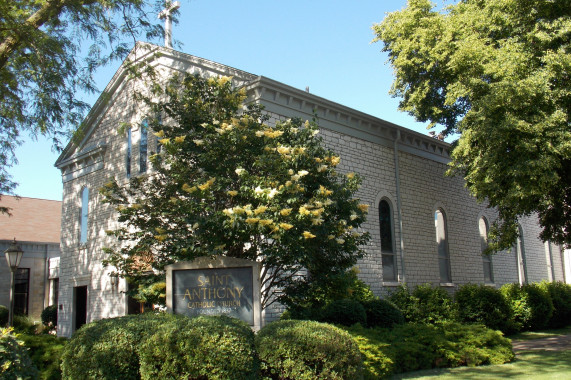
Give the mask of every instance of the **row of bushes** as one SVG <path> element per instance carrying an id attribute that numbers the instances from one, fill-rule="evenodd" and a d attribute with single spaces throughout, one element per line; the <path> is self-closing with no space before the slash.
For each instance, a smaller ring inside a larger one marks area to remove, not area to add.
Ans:
<path id="1" fill-rule="evenodd" d="M 362 377 L 362 361 L 358 346 L 348 333 L 334 326 L 310 321 L 279 321 L 265 327 L 255 335 L 248 325 L 241 321 L 224 316 L 191 318 L 161 313 L 157 314 L 152 313 L 97 321 L 84 326 L 77 331 L 65 347 L 62 358 L 62 379 L 141 379 L 174 378 L 205 379 L 255 379 L 259 378 L 278 379 L 290 378 L 301 379 L 357 379 Z"/>
<path id="2" fill-rule="evenodd" d="M 480 323 L 492 329 L 500 330 L 508 334 L 528 330 L 539 330 L 547 327 L 558 328 L 568 325 L 571 320 L 571 285 L 560 282 L 544 282 L 523 285 L 515 284 L 507 284 L 498 289 L 486 285 L 467 284 L 459 287 L 452 298 L 445 289 L 433 287 L 429 284 L 417 286 L 413 291 L 406 286 L 402 286 L 390 295 L 389 299 L 402 313 L 407 322 L 434 324 L 456 321 L 467 323 Z"/>
<path id="3" fill-rule="evenodd" d="M 465 325 L 453 322 L 436 325 L 409 323 L 395 326 L 391 329 L 368 329 L 357 324 L 346 329 L 357 342 L 362 353 L 364 365 L 364 378 L 369 379 L 377 379 L 400 373 L 425 369 L 483 365 L 488 364 L 503 364 L 514 359 L 511 342 L 500 333 L 480 325 Z"/>

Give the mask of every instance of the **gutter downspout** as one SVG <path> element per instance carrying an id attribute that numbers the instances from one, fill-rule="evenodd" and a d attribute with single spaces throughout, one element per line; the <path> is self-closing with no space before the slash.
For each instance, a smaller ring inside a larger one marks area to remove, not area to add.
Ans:
<path id="1" fill-rule="evenodd" d="M 401 208 L 402 208 L 400 192 L 400 173 L 399 169 L 398 148 L 398 141 L 400 140 L 401 136 L 400 130 L 397 130 L 397 135 L 394 142 L 394 154 L 395 170 L 396 186 L 397 208 L 398 221 L 399 225 L 400 247 L 402 283 L 406 282 L 405 266 L 404 257 L 404 247 L 403 228 L 402 215 Z"/>

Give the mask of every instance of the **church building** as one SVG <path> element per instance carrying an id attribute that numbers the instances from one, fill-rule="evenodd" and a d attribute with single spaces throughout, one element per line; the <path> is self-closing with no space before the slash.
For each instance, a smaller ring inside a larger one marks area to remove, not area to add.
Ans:
<path id="1" fill-rule="evenodd" d="M 63 192 L 59 278 L 58 335 L 69 336 L 82 324 L 98 319 L 126 315 L 129 311 L 126 280 L 110 276 L 113 269 L 102 265 L 106 255 L 101 248 L 112 244 L 104 231 L 117 227 L 117 214 L 111 206 L 102 202 L 99 190 L 111 177 L 123 184 L 133 177 L 151 170 L 146 158 L 158 150 L 156 137 L 148 131 L 134 128 L 120 134 L 120 125 L 126 122 L 138 126 L 144 113 L 141 106 L 132 99 L 132 92 L 141 85 L 129 77 L 128 65 L 140 62 L 148 63 L 165 76 L 176 72 L 195 73 L 207 77 L 231 76 L 234 85 L 246 89 L 247 101 L 262 104 L 273 123 L 295 117 L 311 120 L 316 114 L 324 144 L 342 158 L 338 168 L 341 173 L 357 172 L 364 178 L 357 197 L 369 206 L 368 220 L 361 226 L 371 234 L 371 240 L 365 248 L 367 255 L 358 262 L 359 277 L 368 284 L 376 295 L 383 296 L 399 285 L 406 283 L 411 286 L 428 283 L 453 291 L 459 286 L 468 283 L 479 283 L 497 287 L 510 282 L 571 281 L 564 275 L 570 264 L 560 246 L 539 240 L 540 227 L 533 216 L 520 219 L 520 237 L 514 249 L 490 257 L 482 255 L 488 229 L 497 216 L 496 211 L 477 202 L 466 189 L 462 177 L 445 177 L 451 146 L 446 142 L 402 127 L 260 75 L 253 74 L 171 49 L 140 42 L 116 73 L 84 121 L 77 139 L 69 143 L 55 164 L 62 172 Z M 264 310 L 265 323 L 279 317 L 280 309 Z"/>

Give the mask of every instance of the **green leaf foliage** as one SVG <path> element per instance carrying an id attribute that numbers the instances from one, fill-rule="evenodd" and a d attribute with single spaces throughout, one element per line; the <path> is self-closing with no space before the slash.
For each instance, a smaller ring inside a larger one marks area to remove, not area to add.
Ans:
<path id="1" fill-rule="evenodd" d="M 358 324 L 346 329 L 357 342 L 362 353 L 366 379 L 386 378 L 394 374 L 424 369 L 465 366 L 473 366 L 491 364 L 501 364 L 513 360 L 514 356 L 509 339 L 504 338 L 501 333 L 487 328 L 481 325 L 464 325 L 457 323 L 446 323 L 438 326 L 421 324 L 407 323 L 390 329 L 382 328 L 367 329 Z"/>
<path id="2" fill-rule="evenodd" d="M 403 324 L 405 321 L 404 317 L 400 310 L 390 301 L 383 299 L 374 299 L 368 301 L 362 302 L 366 312 L 367 322 L 367 327 L 373 328 L 374 327 L 391 327 L 397 324 Z"/>
<path id="3" fill-rule="evenodd" d="M 540 285 L 549 295 L 553 304 L 553 313 L 548 323 L 550 328 L 558 328 L 565 327 L 571 324 L 571 285 L 560 282 L 551 282 L 543 281 Z"/>
<path id="4" fill-rule="evenodd" d="M 149 334 L 155 331 L 162 324 L 168 321 L 186 318 L 164 313 L 149 313 L 116 318 L 99 320 L 85 325 L 75 332 L 65 347 L 62 356 L 62 379 L 140 379 L 140 366 L 139 347 L 144 338 Z"/>
<path id="5" fill-rule="evenodd" d="M 457 305 L 459 321 L 465 323 L 477 323 L 482 324 L 491 329 L 500 330 L 505 333 L 513 332 L 514 328 L 511 323 L 512 319 L 512 310 L 509 303 L 500 290 L 486 285 L 466 284 L 459 287 L 454 295 Z"/>
<path id="6" fill-rule="evenodd" d="M 52 326 L 57 326 L 57 317 L 58 313 L 57 309 L 57 305 L 53 305 L 49 306 L 44 309 L 41 314 L 41 320 L 44 325 L 54 327 Z"/>
<path id="7" fill-rule="evenodd" d="M 130 0 L 88 0 L 84 1 L 66 0 L 52 1 L 36 0 L 0 1 L 0 194 L 11 194 L 16 185 L 7 170 L 17 162 L 14 150 L 21 143 L 24 133 L 33 137 L 43 135 L 53 140 L 54 147 L 61 149 L 61 143 L 68 140 L 72 131 L 80 125 L 89 105 L 78 96 L 79 92 L 92 93 L 97 91 L 93 76 L 98 68 L 112 61 L 125 58 L 133 42 L 141 37 L 148 41 L 163 36 L 161 27 L 155 16 L 164 5 L 164 1 Z"/>
<path id="8" fill-rule="evenodd" d="M 197 75 L 174 76 L 164 87 L 157 85 L 151 98 L 141 98 L 150 110 L 146 117 L 161 146 L 161 152 L 149 157 L 152 164 L 152 174 L 135 177 L 125 186 L 112 179 L 100 190 L 104 200 L 116 209 L 120 227 L 107 233 L 116 238 L 116 244 L 107 248 L 108 263 L 116 267 L 121 274 L 136 280 L 152 269 L 161 274 L 165 265 L 204 256 L 222 255 L 258 261 L 264 269 L 261 274 L 264 307 L 278 299 L 271 294 L 277 288 L 285 289 L 293 281 L 311 281 L 306 277 L 297 276 L 303 268 L 315 277 L 327 273 L 334 277 L 352 267 L 363 254 L 361 247 L 368 241 L 369 234 L 357 231 L 366 218 L 367 206 L 352 198 L 360 183 L 360 177 L 353 173 L 343 176 L 335 171 L 341 159 L 322 146 L 317 123 L 295 119 L 268 124 L 268 118 L 257 105 L 244 106 L 245 91 L 233 87 L 229 77 L 205 79 Z"/>
<path id="9" fill-rule="evenodd" d="M 571 9 L 568 0 L 462 0 L 438 12 L 429 0 L 409 0 L 404 10 L 391 13 L 380 23 L 374 26 L 377 41 L 381 41 L 395 72 L 395 78 L 391 91 L 392 95 L 402 98 L 399 108 L 415 116 L 417 120 L 445 126 L 445 134 L 461 133 L 452 153 L 453 160 L 448 174 L 462 174 L 471 193 L 499 211 L 499 217 L 490 228 L 489 249 L 493 251 L 509 249 L 517 239 L 517 217 L 536 214 L 542 227 L 541 237 L 567 246 L 571 245 L 571 130 L 570 126 L 571 82 Z"/>
<path id="10" fill-rule="evenodd" d="M 273 322 L 261 329 L 256 338 L 256 345 L 262 365 L 262 376 L 269 379 L 358 379 L 362 378 L 362 361 L 358 346 L 348 333 L 332 325 L 311 321 L 297 321 L 291 320 Z"/>
<path id="11" fill-rule="evenodd" d="M 37 370 L 30 358 L 26 348 L 24 346 L 22 341 L 18 340 L 17 336 L 13 334 L 11 328 L 0 328 L 0 378 L 7 380 L 17 380 L 22 379 L 29 380 L 36 379 L 38 375 Z"/>
<path id="12" fill-rule="evenodd" d="M 9 310 L 6 306 L 2 305 L 0 305 L 0 328 L 3 327 L 4 327 L 8 324 L 9 318 Z"/>
<path id="13" fill-rule="evenodd" d="M 363 325 L 367 325 L 367 314 L 363 305 L 359 301 L 352 299 L 342 299 L 340 300 L 336 300 L 325 306 L 321 314 L 321 321 L 326 323 L 337 324 L 348 326 L 358 323 Z"/>
<path id="14" fill-rule="evenodd" d="M 517 326 L 521 326 L 521 330 L 539 330 L 546 327 L 551 318 L 554 309 L 552 301 L 548 291 L 537 283 L 520 285 L 516 283 L 504 284 L 500 289 L 511 305 L 514 321 Z"/>
<path id="15" fill-rule="evenodd" d="M 66 342 L 67 344 L 68 339 L 47 334 L 37 334 L 31 335 L 23 334 L 18 337 L 23 341 L 25 347 L 29 350 L 29 354 L 32 361 L 39 371 L 39 379 L 44 380 L 60 380 L 62 375 L 61 368 L 61 358 Z"/>
<path id="16" fill-rule="evenodd" d="M 430 284 L 417 285 L 412 292 L 406 284 L 400 286 L 390 294 L 389 299 L 402 313 L 407 322 L 431 324 L 456 320 L 456 306 L 452 298 L 447 291 L 439 287 L 435 287 Z"/>
<path id="17" fill-rule="evenodd" d="M 245 323 L 236 319 L 223 316 L 218 317 L 202 316 L 190 319 L 186 318 L 168 322 L 162 325 L 154 332 L 150 332 L 140 348 L 141 372 L 141 379 L 157 379 L 178 378 L 201 379 L 258 379 L 259 365 L 256 354 L 254 340 L 254 334 L 250 327 Z"/>

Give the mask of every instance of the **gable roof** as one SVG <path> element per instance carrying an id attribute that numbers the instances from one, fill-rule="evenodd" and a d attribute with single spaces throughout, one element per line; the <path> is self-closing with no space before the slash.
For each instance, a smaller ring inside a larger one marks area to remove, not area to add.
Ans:
<path id="1" fill-rule="evenodd" d="M 0 201 L 0 205 L 6 207 L 11 208 L 11 216 L 4 214 L 0 214 L 0 240 L 11 240 L 15 238 L 20 242 L 29 242 L 60 243 L 62 202 L 58 201 L 23 197 L 18 198 L 13 196 L 2 195 Z"/>
<path id="2" fill-rule="evenodd" d="M 94 146 L 85 146 L 112 100 L 128 82 L 128 67 L 134 63 L 146 62 L 156 68 L 166 68 L 173 71 L 217 75 L 232 76 L 234 84 L 247 88 L 247 102 L 254 102 L 262 104 L 266 110 L 280 114 L 310 119 L 317 115 L 321 127 L 349 135 L 385 146 L 394 147 L 397 143 L 399 150 L 445 164 L 449 162 L 451 147 L 448 143 L 328 100 L 263 76 L 259 76 L 212 61 L 153 44 L 138 42 L 111 80 L 82 123 L 80 136 L 84 136 L 80 142 L 69 142 L 54 165 L 63 170 L 65 166 L 71 165 L 88 156 L 101 156 L 91 161 L 100 161 L 106 145 Z"/>

